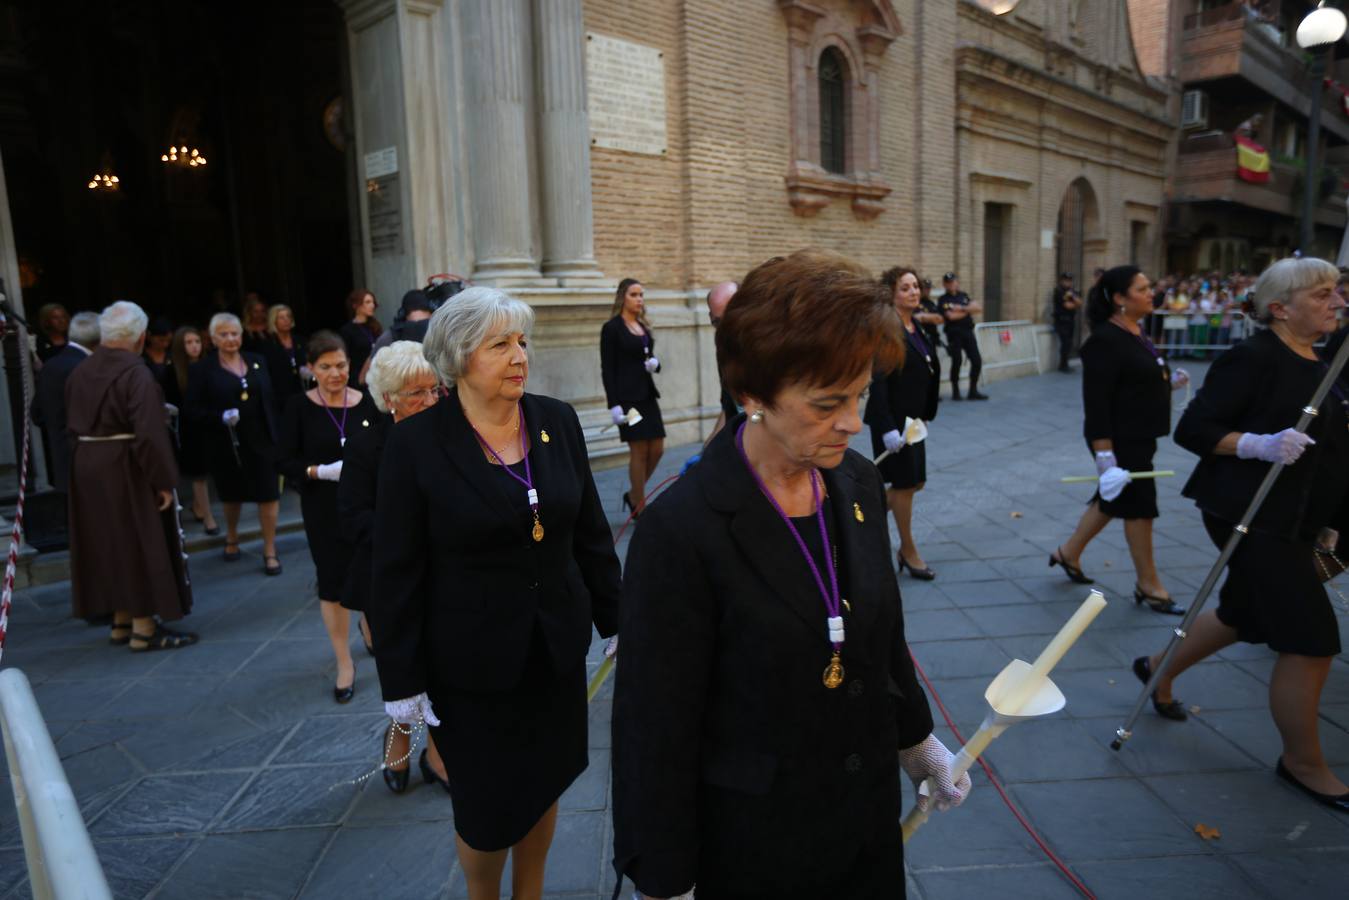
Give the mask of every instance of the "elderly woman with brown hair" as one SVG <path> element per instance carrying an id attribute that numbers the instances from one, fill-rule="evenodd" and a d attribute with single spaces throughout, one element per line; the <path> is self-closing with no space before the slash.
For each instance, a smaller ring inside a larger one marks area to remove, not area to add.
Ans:
<path id="1" fill-rule="evenodd" d="M 905 893 L 899 806 L 901 768 L 916 782 L 932 778 L 939 807 L 962 802 L 969 780 L 951 783 L 951 755 L 938 739 L 906 646 L 900 594 L 892 564 L 883 484 L 871 461 L 847 448 L 862 426 L 858 407 L 877 367 L 885 371 L 901 363 L 905 350 L 890 291 L 846 258 L 803 250 L 761 265 L 747 275 L 716 334 L 718 362 L 727 387 L 746 409 L 711 441 L 700 462 L 644 513 L 628 553 L 620 627 L 624 651 L 618 670 L 613 723 L 615 867 L 647 897 L 697 896 L 746 898 L 897 898 Z"/>

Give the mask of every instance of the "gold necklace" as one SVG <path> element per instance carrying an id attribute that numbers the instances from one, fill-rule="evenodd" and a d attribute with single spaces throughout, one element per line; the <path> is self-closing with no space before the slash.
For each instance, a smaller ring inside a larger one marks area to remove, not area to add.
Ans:
<path id="1" fill-rule="evenodd" d="M 470 419 L 469 421 L 470 427 L 474 430 L 476 434 L 487 449 L 495 452 L 497 456 L 504 456 L 505 453 L 509 446 L 509 442 L 519 435 L 519 423 L 520 419 L 518 405 L 516 419 L 507 446 L 500 449 L 495 449 L 488 445 L 484 436 L 483 438 L 483 430 L 474 425 Z M 466 413 L 465 418 L 468 418 Z"/>

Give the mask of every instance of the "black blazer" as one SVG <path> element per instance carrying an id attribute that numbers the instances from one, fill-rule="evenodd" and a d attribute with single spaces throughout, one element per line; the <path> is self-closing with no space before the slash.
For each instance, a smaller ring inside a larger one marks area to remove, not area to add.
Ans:
<path id="1" fill-rule="evenodd" d="M 621 316 L 615 316 L 602 326 L 600 338 L 601 374 L 608 408 L 621 405 L 625 411 L 639 402 L 660 396 L 651 373 L 645 371 L 642 341 L 628 331 Z M 648 329 L 647 333 L 651 354 L 655 355 L 655 337 Z"/>
<path id="2" fill-rule="evenodd" d="M 200 364 L 190 367 L 187 396 L 181 413 L 204 435 L 225 434 L 226 427 L 220 419 L 225 410 L 239 407 L 239 378 L 221 367 L 216 352 L 212 351 L 201 360 Z M 273 391 L 266 362 L 262 356 L 243 351 L 241 355 L 248 367 L 246 376 L 250 395 L 256 394 L 263 410 L 266 430 L 273 443 L 277 440 L 279 429 Z"/>
<path id="3" fill-rule="evenodd" d="M 261 351 L 266 359 L 272 384 L 278 401 L 283 401 L 289 396 L 303 392 L 307 388 L 299 373 L 299 368 L 306 365 L 305 338 L 292 333 L 294 364 L 292 368 L 292 354 L 273 337 L 266 342 Z M 356 373 L 351 374 L 354 383 Z"/>
<path id="4" fill-rule="evenodd" d="M 1174 438 L 1178 444 L 1202 458 L 1182 491 L 1202 509 L 1230 523 L 1238 523 L 1271 464 L 1212 454 L 1215 445 L 1230 432 L 1268 434 L 1294 426 L 1326 371 L 1324 365 L 1299 357 L 1271 331 L 1261 330 L 1221 355 L 1211 366 L 1203 383 L 1177 425 Z M 1349 432 L 1341 399 L 1329 393 L 1307 431 L 1316 441 L 1297 462 L 1283 470 L 1253 521 L 1252 528 L 1292 539 L 1311 540 L 1324 525 L 1349 531 L 1346 497 L 1349 492 Z M 1349 386 L 1341 376 L 1341 393 L 1349 398 Z"/>
<path id="5" fill-rule="evenodd" d="M 382 414 L 373 420 L 371 428 L 358 430 L 344 449 L 342 470 L 338 486 L 338 513 L 340 534 L 353 548 L 347 581 L 341 597 L 342 604 L 349 609 L 366 610 L 371 595 L 372 547 L 379 469 L 384 447 L 393 424 L 392 415 Z"/>
<path id="6" fill-rule="evenodd" d="M 384 699 L 396 701 L 428 690 L 503 691 L 519 683 L 537 628 L 557 671 L 565 671 L 584 660 L 591 640 L 591 622 L 606 638 L 617 631 L 620 569 L 611 533 L 594 484 L 580 423 L 574 410 L 563 401 L 527 393 L 522 402 L 530 442 L 529 455 L 546 537 L 536 544 L 531 537 L 532 518 L 510 501 L 465 418 L 456 391 L 433 407 L 392 427 L 385 446 L 377 489 L 372 589 L 380 598 L 367 612 L 372 627 Z"/>
<path id="7" fill-rule="evenodd" d="M 714 436 L 700 462 L 644 512 L 627 555 L 613 719 L 615 867 L 650 896 L 669 897 L 700 883 L 729 895 L 794 896 L 831 873 L 845 873 L 860 850 L 884 844 L 885 853 L 901 854 L 898 750 L 921 742 L 932 730 L 932 719 L 906 646 L 900 595 L 892 561 L 883 486 L 872 462 L 850 450 L 839 467 L 824 474 L 835 523 L 832 538 L 851 611 L 845 611 L 844 686 L 829 691 L 821 682 L 831 654 L 822 599 L 809 569 L 778 516 L 746 470 L 733 442 L 743 414 Z"/>
<path id="8" fill-rule="evenodd" d="M 66 430 L 65 384 L 71 372 L 89 356 L 87 352 L 68 344 L 61 347 L 45 361 L 36 378 L 36 402 L 32 405 L 30 414 L 34 423 L 43 428 L 51 454 L 52 470 L 50 479 L 55 490 L 68 491 L 70 458 L 69 441 Z"/>
<path id="9" fill-rule="evenodd" d="M 874 445 L 878 443 L 881 436 L 892 430 L 902 431 L 906 416 L 931 421 L 937 414 L 940 384 L 939 371 L 935 368 L 936 349 L 934 345 L 926 344 L 926 336 L 921 333 L 921 328 L 916 328 L 916 334 L 908 334 L 903 365 L 886 374 L 877 374 L 872 381 L 863 421 L 871 427 Z M 925 343 L 928 359 L 923 358 Z"/>
<path id="10" fill-rule="evenodd" d="M 1109 322 L 1095 324 L 1090 338 L 1081 347 L 1080 354 L 1083 364 L 1084 435 L 1088 443 L 1101 438 L 1123 443 L 1146 442 L 1170 433 L 1171 391 L 1169 366 L 1159 363 L 1136 336 Z"/>

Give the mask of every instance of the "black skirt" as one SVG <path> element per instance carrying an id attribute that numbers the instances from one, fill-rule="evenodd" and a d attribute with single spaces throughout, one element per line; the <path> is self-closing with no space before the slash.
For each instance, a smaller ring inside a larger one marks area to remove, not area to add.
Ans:
<path id="1" fill-rule="evenodd" d="M 353 558 L 353 547 L 342 537 L 339 525 L 337 497 L 338 484 L 331 482 L 314 482 L 306 484 L 301 497 L 302 520 L 311 557 L 315 565 L 319 600 L 337 603 L 342 597 Z"/>
<path id="2" fill-rule="evenodd" d="M 653 397 L 649 397 L 633 405 L 642 415 L 642 421 L 633 426 L 619 425 L 619 434 L 621 441 L 625 443 L 636 441 L 659 439 L 666 437 L 658 401 Z"/>
<path id="3" fill-rule="evenodd" d="M 926 440 L 915 444 L 906 444 L 896 453 L 892 454 L 882 461 L 878 467 L 882 478 L 890 489 L 902 490 L 915 487 L 926 482 Z M 884 452 L 883 443 L 879 452 Z"/>
<path id="4" fill-rule="evenodd" d="M 1219 593 L 1218 620 L 1237 631 L 1239 641 L 1265 644 L 1273 651 L 1315 657 L 1330 657 L 1341 653 L 1338 624 L 1332 604 L 1321 581 L 1311 541 L 1295 541 L 1266 532 L 1251 530 L 1239 543 L 1227 567 L 1227 577 Z M 1234 525 L 1206 512 L 1202 515 L 1205 527 L 1217 548 L 1223 547 L 1231 535 Z"/>
<path id="5" fill-rule="evenodd" d="M 1116 499 L 1109 501 L 1101 499 L 1098 491 L 1087 503 L 1098 502 L 1100 511 L 1112 518 L 1127 519 L 1155 519 L 1159 517 L 1155 480 L 1151 479 L 1131 480 Z M 1137 442 L 1115 442 L 1113 451 L 1119 467 L 1131 472 L 1151 471 L 1156 450 L 1156 440 Z"/>
<path id="6" fill-rule="evenodd" d="M 530 657 L 520 683 L 509 690 L 477 693 L 433 687 L 427 692 L 441 724 L 430 729 L 445 764 L 453 807 L 455 831 L 471 848 L 485 852 L 507 849 L 522 840 L 558 798 L 588 766 L 588 717 L 584 660 L 563 674 L 556 672 L 541 635 L 536 631 Z"/>
<path id="7" fill-rule="evenodd" d="M 236 459 L 228 434 L 216 429 L 207 446 L 208 466 L 220 500 L 225 503 L 268 502 L 279 500 L 280 484 L 275 462 L 275 446 L 263 420 L 264 412 L 261 399 L 255 394 L 239 404 L 240 420 L 234 429 L 238 444 L 238 455 Z"/>

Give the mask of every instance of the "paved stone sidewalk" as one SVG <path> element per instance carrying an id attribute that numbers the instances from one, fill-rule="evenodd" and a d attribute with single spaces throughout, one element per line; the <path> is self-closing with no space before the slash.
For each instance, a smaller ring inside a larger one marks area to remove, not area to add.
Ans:
<path id="1" fill-rule="evenodd" d="M 454 863 L 448 797 L 419 783 L 402 798 L 389 794 L 377 777 L 363 788 L 348 783 L 376 762 L 382 722 L 373 662 L 358 648 L 357 698 L 347 707 L 333 705 L 331 655 L 319 619 L 307 551 L 299 535 L 281 539 L 285 576 L 263 578 L 259 544 L 245 545 L 243 562 L 225 565 L 213 551 L 192 558 L 199 600 L 190 622 L 204 642 L 185 651 L 137 656 L 105 645 L 105 632 L 71 621 L 65 583 L 25 591 L 17 597 L 5 664 L 21 667 L 30 677 L 110 881 L 119 898 L 464 897 L 463 877 Z M 1345 897 L 1349 862 L 1349 819 L 1322 812 L 1273 777 L 1279 742 L 1264 704 L 1272 657 L 1263 647 L 1236 647 L 1185 676 L 1177 694 L 1199 710 L 1187 724 L 1164 723 L 1148 710 L 1123 753 L 1106 747 L 1138 691 L 1127 664 L 1135 655 L 1163 646 L 1174 623 L 1131 604 L 1132 575 L 1121 529 L 1112 525 L 1087 552 L 1084 563 L 1112 603 L 1054 676 L 1069 699 L 1065 713 L 1009 731 L 987 754 L 1014 801 L 1098 897 Z M 1086 594 L 1046 564 L 1048 553 L 1069 534 L 1092 488 L 1059 484 L 1060 475 L 1093 471 L 1080 435 L 1079 376 L 1052 374 L 993 385 L 989 404 L 944 403 L 930 434 L 929 486 L 916 503 L 922 553 L 940 574 L 933 585 L 902 579 L 911 647 L 960 729 L 969 734 L 983 717 L 982 694 L 992 676 L 1012 657 L 1031 659 Z M 1048 898 L 1075 896 L 979 774 L 967 806 L 931 821 L 908 847 L 912 895 L 934 900 L 982 896 Z M 548 896 L 596 900 L 610 889 L 608 686 L 592 707 L 591 767 L 565 796 L 548 873 Z M 1156 551 L 1167 582 L 1181 600 L 1194 592 L 1216 554 L 1180 488 L 1193 458 L 1164 441 L 1157 462 L 1182 476 L 1162 482 Z M 1336 660 L 1323 700 L 1323 740 L 1332 762 L 1349 776 L 1349 664 Z M 0 898 L 29 896 L 7 780 L 0 785 Z M 613 469 L 597 476 L 616 528 L 625 472 Z M 689 447 L 670 451 L 657 480 L 677 470 Z M 1205 842 L 1192 830 L 1198 822 L 1220 829 L 1222 837 Z"/>

